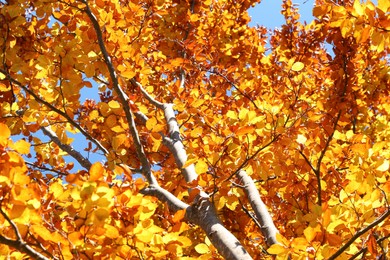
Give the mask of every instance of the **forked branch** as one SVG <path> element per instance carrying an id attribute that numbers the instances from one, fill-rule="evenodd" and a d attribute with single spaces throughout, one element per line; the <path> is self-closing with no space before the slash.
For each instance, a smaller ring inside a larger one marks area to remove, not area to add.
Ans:
<path id="1" fill-rule="evenodd" d="M 7 80 L 8 80 L 22 89 L 27 93 L 33 97 L 39 103 L 44 105 L 53 111 L 65 118 L 67 122 L 68 122 L 74 127 L 89 140 L 95 144 L 98 148 L 100 150 L 105 154 L 108 154 L 108 150 L 97 140 L 90 135 L 86 130 L 77 123 L 65 112 L 57 108 L 48 102 L 41 98 L 35 93 L 30 89 L 14 78 L 6 71 L 0 68 L 0 72 L 7 76 Z"/>
<path id="2" fill-rule="evenodd" d="M 183 169 L 182 168 L 185 164 L 188 158 L 182 139 L 180 135 L 179 125 L 178 125 L 173 107 L 174 104 L 162 103 L 153 98 L 142 86 L 142 85 L 134 80 L 130 82 L 135 86 L 139 88 L 141 92 L 144 96 L 151 104 L 160 109 L 163 110 L 166 123 L 167 123 L 169 136 L 163 136 L 163 142 L 168 148 L 173 155 L 177 166 L 182 169 L 182 173 L 186 181 L 190 182 L 198 178 L 198 176 L 192 163 Z"/>
<path id="3" fill-rule="evenodd" d="M 361 229 L 354 234 L 336 253 L 331 256 L 328 260 L 332 260 L 337 259 L 337 257 L 341 255 L 348 247 L 354 243 L 354 241 L 371 229 L 378 225 L 382 222 L 388 217 L 390 216 L 390 208 L 386 208 L 388 209 L 380 216 L 376 219 L 370 224 L 364 228 Z"/>
<path id="4" fill-rule="evenodd" d="M 29 256 L 34 259 L 43 260 L 48 260 L 50 259 L 46 257 L 40 253 L 35 250 L 27 244 L 24 242 L 18 229 L 16 225 L 8 216 L 3 210 L 0 206 L 0 213 L 4 218 L 11 226 L 14 231 L 17 240 L 13 240 L 2 235 L 0 235 L 0 243 L 7 245 L 21 252 L 25 253 Z"/>

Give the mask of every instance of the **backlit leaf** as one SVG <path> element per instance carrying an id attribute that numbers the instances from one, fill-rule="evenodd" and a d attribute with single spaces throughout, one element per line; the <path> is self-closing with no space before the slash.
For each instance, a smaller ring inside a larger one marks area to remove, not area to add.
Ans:
<path id="1" fill-rule="evenodd" d="M 273 244 L 272 246 L 267 249 L 267 251 L 269 254 L 276 255 L 282 255 L 287 254 L 289 250 L 285 247 L 279 244 Z"/>
<path id="2" fill-rule="evenodd" d="M 300 144 L 305 144 L 307 140 L 307 138 L 303 135 L 299 134 L 297 137 L 296 141 Z"/>
<path id="3" fill-rule="evenodd" d="M 210 252 L 209 248 L 206 244 L 202 243 L 201 243 L 195 246 L 196 253 L 197 251 L 200 254 L 205 254 Z"/>
<path id="4" fill-rule="evenodd" d="M 2 123 L 0 123 L 0 146 L 1 146 L 5 147 L 8 142 L 8 140 L 11 134 L 10 131 L 6 125 Z"/>
<path id="5" fill-rule="evenodd" d="M 298 71 L 297 72 L 302 70 L 303 69 L 305 65 L 301 62 L 296 62 L 292 65 L 291 69 L 294 71 Z"/>
<path id="6" fill-rule="evenodd" d="M 377 167 L 376 170 L 381 171 L 383 172 L 388 170 L 389 168 L 389 160 L 384 160 L 382 164 Z"/>
<path id="7" fill-rule="evenodd" d="M 104 172 L 104 169 L 101 163 L 99 162 L 95 162 L 91 167 L 89 173 L 90 171 L 90 180 L 93 181 L 101 180 Z"/>
<path id="8" fill-rule="evenodd" d="M 12 145 L 15 150 L 19 153 L 24 154 L 28 154 L 30 151 L 30 143 L 29 143 L 24 140 L 19 140 Z"/>

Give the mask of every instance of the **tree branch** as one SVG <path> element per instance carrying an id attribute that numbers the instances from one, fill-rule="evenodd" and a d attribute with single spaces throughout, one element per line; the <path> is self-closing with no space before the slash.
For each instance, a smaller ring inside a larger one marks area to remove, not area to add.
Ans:
<path id="1" fill-rule="evenodd" d="M 27 87 L 25 86 L 17 80 L 10 76 L 8 72 L 0 68 L 0 72 L 6 75 L 7 79 L 11 82 L 17 85 L 21 88 L 27 93 L 34 97 L 35 100 L 40 103 L 46 106 L 51 110 L 55 112 L 65 118 L 69 123 L 83 134 L 86 138 L 94 143 L 104 154 L 108 154 L 108 152 L 106 148 L 97 140 L 91 136 L 88 132 L 72 119 L 66 112 L 62 111 L 46 101 L 41 98 L 31 90 Z"/>
<path id="2" fill-rule="evenodd" d="M 36 251 L 34 249 L 24 242 L 18 229 L 16 225 L 8 216 L 3 210 L 0 206 L 0 213 L 7 221 L 11 226 L 14 231 L 17 240 L 13 240 L 6 237 L 2 235 L 0 235 L 0 243 L 7 245 L 17 250 L 27 254 L 29 256 L 34 259 L 43 260 L 49 260 L 49 258 L 48 258 Z"/>
<path id="3" fill-rule="evenodd" d="M 123 107 L 129 127 L 130 131 L 136 150 L 137 156 L 140 161 L 142 166 L 142 170 L 146 178 L 150 184 L 157 184 L 157 181 L 153 175 L 151 171 L 151 166 L 142 146 L 136 125 L 134 119 L 134 117 L 129 104 L 129 98 L 120 86 L 118 80 L 117 74 L 114 67 L 105 45 L 101 28 L 96 17 L 92 12 L 88 4 L 88 0 L 81 0 L 86 6 L 84 11 L 88 16 L 92 23 L 95 31 L 97 35 L 98 43 L 104 59 L 106 65 L 109 72 L 113 88 L 117 94 Z"/>
<path id="4" fill-rule="evenodd" d="M 43 133 L 47 136 L 64 151 L 66 152 L 76 160 L 77 160 L 80 165 L 86 169 L 89 170 L 92 165 L 90 161 L 87 158 L 83 157 L 81 153 L 74 149 L 71 145 L 63 144 L 59 139 L 55 133 L 48 126 L 46 127 L 42 126 L 41 129 Z"/>
<path id="5" fill-rule="evenodd" d="M 184 145 L 180 136 L 180 130 L 178 125 L 173 107 L 174 104 L 162 103 L 154 99 L 142 86 L 142 85 L 134 80 L 130 82 L 135 86 L 139 88 L 141 92 L 144 96 L 151 104 L 160 109 L 164 111 L 164 115 L 168 128 L 169 137 L 163 136 L 163 142 L 165 146 L 167 146 L 173 155 L 176 163 L 179 168 L 182 169 L 182 173 L 186 181 L 190 182 L 197 179 L 198 176 L 195 170 L 194 164 L 192 164 L 183 169 L 182 167 L 184 166 L 188 158 Z"/>
<path id="6" fill-rule="evenodd" d="M 214 206 L 208 199 L 198 196 L 197 200 L 191 206 L 187 208 L 185 217 L 190 221 L 199 226 L 206 232 L 206 234 L 212 243 L 217 249 L 220 254 L 226 259 L 239 259 L 241 260 L 252 259 L 249 254 L 237 239 L 231 232 L 224 227 L 219 218 Z"/>
<path id="7" fill-rule="evenodd" d="M 174 212 L 185 209 L 189 207 L 189 205 L 183 202 L 173 195 L 173 194 L 157 185 L 149 185 L 149 186 L 139 191 L 143 194 L 148 195 L 156 197 L 161 201 L 167 203 L 170 210 Z"/>
<path id="8" fill-rule="evenodd" d="M 328 260 L 333 260 L 335 259 L 343 253 L 349 246 L 353 244 L 356 239 L 357 239 L 362 235 L 385 220 L 390 214 L 390 208 L 388 208 L 385 212 L 370 224 L 366 227 L 361 229 L 354 234 L 348 241 L 348 242 L 341 247 L 336 253 L 331 256 Z"/>
<path id="9" fill-rule="evenodd" d="M 238 172 L 237 176 L 243 185 L 243 189 L 248 197 L 249 202 L 256 216 L 260 223 L 260 229 L 265 238 L 267 245 L 270 246 L 277 243 L 276 235 L 278 231 L 266 206 L 263 202 L 254 182 L 250 176 L 248 176 L 244 170 Z"/>

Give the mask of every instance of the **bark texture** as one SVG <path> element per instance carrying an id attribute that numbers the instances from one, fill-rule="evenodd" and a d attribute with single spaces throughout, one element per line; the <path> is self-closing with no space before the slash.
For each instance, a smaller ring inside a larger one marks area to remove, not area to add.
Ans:
<path id="1" fill-rule="evenodd" d="M 267 245 L 270 246 L 276 243 L 278 243 L 276 239 L 276 234 L 279 232 L 275 226 L 271 216 L 266 206 L 261 199 L 260 195 L 253 180 L 244 170 L 240 170 L 237 175 L 244 187 L 245 192 L 248 197 L 249 202 L 252 208 L 255 213 L 256 217 L 260 223 L 261 227 L 261 231 L 265 238 Z"/>

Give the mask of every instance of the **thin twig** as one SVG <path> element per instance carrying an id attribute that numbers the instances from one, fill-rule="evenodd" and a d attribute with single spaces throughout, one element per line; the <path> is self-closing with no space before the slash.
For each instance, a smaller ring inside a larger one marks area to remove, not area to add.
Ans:
<path id="1" fill-rule="evenodd" d="M 11 247 L 16 248 L 15 249 L 27 254 L 29 256 L 34 259 L 43 260 L 49 260 L 49 259 L 40 253 L 34 250 L 34 249 L 24 242 L 18 229 L 16 225 L 8 216 L 3 210 L 0 206 L 0 213 L 7 221 L 11 226 L 14 231 L 15 235 L 17 239 L 15 240 L 10 239 L 2 235 L 0 235 L 0 243 L 7 245 Z"/>
<path id="2" fill-rule="evenodd" d="M 106 148 L 97 140 L 91 136 L 88 132 L 72 119 L 66 112 L 62 111 L 40 97 L 27 87 L 25 86 L 20 82 L 12 77 L 11 77 L 9 73 L 2 69 L 0 69 L 0 72 L 6 75 L 7 79 L 11 82 L 17 85 L 30 95 L 33 96 L 36 101 L 46 106 L 51 110 L 55 112 L 63 117 L 74 127 L 81 132 L 84 136 L 95 144 L 104 154 L 108 154 L 108 152 Z"/>
<path id="3" fill-rule="evenodd" d="M 364 228 L 363 228 L 358 231 L 349 239 L 347 243 L 342 246 L 336 253 L 331 256 L 328 260 L 333 260 L 335 259 L 343 253 L 349 246 L 353 244 L 355 240 L 368 231 L 378 225 L 386 219 L 390 214 L 390 208 L 388 208 L 385 212 L 370 224 Z"/>
<path id="4" fill-rule="evenodd" d="M 65 144 L 61 142 L 55 133 L 48 127 L 41 127 L 42 132 L 47 136 L 64 151 L 66 152 L 76 160 L 77 160 L 79 164 L 83 167 L 88 170 L 92 167 L 92 163 L 79 152 L 76 150 L 70 145 Z"/>

